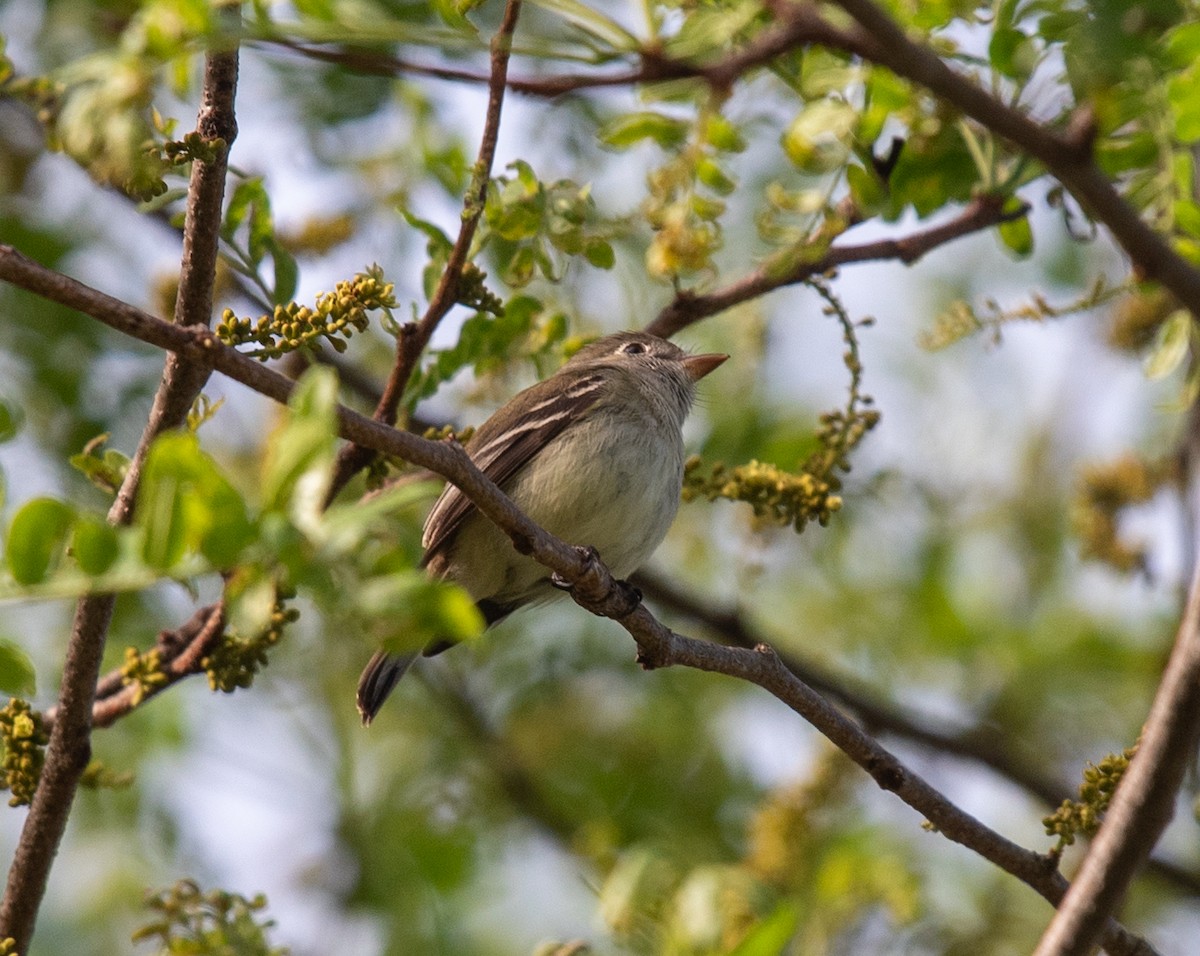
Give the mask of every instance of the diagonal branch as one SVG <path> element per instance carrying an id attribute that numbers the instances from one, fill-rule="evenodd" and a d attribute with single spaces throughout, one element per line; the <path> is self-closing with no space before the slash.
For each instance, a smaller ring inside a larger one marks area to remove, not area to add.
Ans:
<path id="1" fill-rule="evenodd" d="M 857 23 L 853 45 L 829 44 L 891 69 L 895 74 L 923 86 L 1043 164 L 1098 222 L 1104 223 L 1144 278 L 1157 281 L 1171 291 L 1194 315 L 1200 315 L 1200 272 L 1174 250 L 1168 241 L 1145 222 L 1093 160 L 1091 146 L 1095 131 L 1092 115 L 1085 109 L 1079 111 L 1064 132 L 1054 132 L 1009 106 L 968 77 L 953 71 L 932 49 L 912 40 L 902 27 L 872 0 L 835 0 Z M 811 4 L 779 3 L 789 17 L 811 17 Z"/>
<path id="2" fill-rule="evenodd" d="M 946 222 L 902 237 L 882 239 L 858 245 L 827 247 L 827 236 L 819 236 L 797 252 L 798 264 L 782 272 L 766 266 L 712 293 L 698 294 L 685 289 L 678 292 L 674 300 L 665 307 L 645 329 L 649 332 L 666 338 L 696 322 L 785 286 L 798 284 L 841 266 L 871 261 L 894 260 L 910 265 L 938 247 L 962 237 L 1026 215 L 1029 209 L 1023 205 L 1004 210 L 1005 199 L 985 195 L 972 201 L 958 215 Z"/>
<path id="3" fill-rule="evenodd" d="M 0 905 L 0 937 L 12 937 L 16 951 L 27 952 L 52 865 L 64 833 L 79 780 L 90 759 L 90 739 L 95 688 L 115 600 L 112 595 L 90 595 L 78 600 L 67 648 L 56 719 L 51 731 L 44 768 L 19 840 Z M 182 265 L 175 317 L 178 326 L 205 328 L 210 320 L 219 226 L 229 145 L 236 135 L 234 100 L 238 70 L 237 47 L 212 50 L 206 57 L 202 99 L 197 125 L 198 132 L 213 148 L 211 162 L 195 161 L 189 187 Z M 112 524 L 129 523 L 145 457 L 155 436 L 181 423 L 212 368 L 205 363 L 194 364 L 177 352 L 169 356 L 141 440 L 108 516 Z M 238 19 L 237 7 L 225 6 L 222 17 Z"/>
<path id="4" fill-rule="evenodd" d="M 1035 956 L 1086 956 L 1095 944 L 1097 922 L 1117 911 L 1137 870 L 1142 866 L 1173 816 L 1177 796 L 1187 769 L 1193 765 L 1200 738 L 1200 564 L 1197 564 L 1175 642 L 1132 761 L 1115 793 L 1103 823 L 1082 864 L 1074 887 L 1066 896 L 1039 943 Z M 1187 455 L 1192 496 L 1200 495 L 1200 406 L 1193 405 L 1190 416 Z M 1193 540 L 1200 536 L 1200 528 L 1192 527 Z"/>
<path id="5" fill-rule="evenodd" d="M 163 683 L 144 688 L 127 682 L 122 667 L 111 671 L 97 681 L 92 712 L 92 729 L 108 727 L 150 699 L 186 677 L 202 672 L 204 658 L 222 636 L 226 623 L 224 602 L 198 608 L 187 621 L 175 629 L 160 631 L 154 644 L 159 654 L 159 672 L 164 678 Z M 51 730 L 58 718 L 61 708 L 55 705 L 42 714 L 44 726 Z"/>
<path id="6" fill-rule="evenodd" d="M 617 620 L 635 639 L 644 668 L 680 665 L 724 674 L 754 683 L 776 696 L 862 766 L 882 788 L 894 792 L 948 838 L 963 845 L 1026 883 L 1050 902 L 1057 905 L 1068 887 L 1052 858 L 1019 847 L 956 806 L 787 669 L 766 644 L 750 649 L 724 647 L 675 634 L 653 617 L 630 586 L 614 579 L 593 550 L 570 546 L 541 529 L 483 474 L 456 442 L 431 442 L 339 406 L 338 427 L 342 437 L 378 452 L 402 458 L 441 474 L 460 487 L 482 514 L 503 530 L 519 552 L 529 555 L 569 584 L 572 597 L 589 612 Z M 0 245 L 0 278 L 84 312 L 118 330 L 211 367 L 276 400 L 285 401 L 295 385 L 291 380 L 220 343 L 209 330 L 174 326 L 29 260 L 8 246 Z M 1127 956 L 1147 956 L 1155 950 L 1110 918 L 1103 923 L 1104 941 L 1110 952 Z"/>
<path id="7" fill-rule="evenodd" d="M 484 209 L 497 145 L 512 41 L 521 7 L 521 0 L 507 0 L 503 19 L 491 43 L 491 69 L 488 101 L 480 147 L 465 200 L 460 229 L 429 305 L 419 322 L 403 325 L 398 336 L 396 358 L 373 417 L 389 425 L 394 423 L 404 390 L 420 357 L 438 325 L 458 300 L 461 284 L 471 245 Z M 354 474 L 375 458 L 371 450 L 352 444 L 341 449 L 326 501 L 332 501 Z"/>
<path id="8" fill-rule="evenodd" d="M 981 764 L 1053 808 L 1074 789 L 1071 785 L 1050 779 L 1031 768 L 1030 760 L 1017 754 L 985 726 L 952 732 L 935 729 L 928 719 L 900 710 L 853 686 L 847 680 L 795 655 L 780 652 L 779 656 L 787 668 L 812 689 L 854 713 L 868 731 L 893 736 L 942 753 Z M 764 642 L 739 610 L 712 608 L 662 577 L 641 571 L 632 580 L 652 601 L 712 631 L 722 643 L 744 648 L 753 648 Z M 1150 859 L 1147 870 L 1181 893 L 1200 896 L 1200 876 L 1165 860 Z"/>

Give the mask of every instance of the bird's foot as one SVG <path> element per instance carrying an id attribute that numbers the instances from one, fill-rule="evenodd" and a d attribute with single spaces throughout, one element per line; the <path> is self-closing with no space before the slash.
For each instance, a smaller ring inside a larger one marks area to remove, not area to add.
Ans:
<path id="1" fill-rule="evenodd" d="M 642 594 L 640 590 L 626 581 L 613 578 L 610 574 L 605 576 L 611 583 L 611 588 L 605 588 L 602 593 L 597 593 L 601 585 L 597 573 L 601 566 L 601 556 L 593 546 L 575 548 L 585 566 L 585 571 L 574 584 L 556 572 L 551 575 L 550 582 L 555 587 L 589 599 L 582 603 L 607 616 L 618 620 L 633 612 L 641 604 Z"/>

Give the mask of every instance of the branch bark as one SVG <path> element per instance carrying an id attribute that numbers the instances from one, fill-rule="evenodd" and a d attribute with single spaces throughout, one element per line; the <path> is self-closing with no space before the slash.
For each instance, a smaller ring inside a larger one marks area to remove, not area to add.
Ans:
<path id="1" fill-rule="evenodd" d="M 1016 752 L 989 728 L 980 726 L 952 732 L 937 730 L 930 719 L 900 710 L 851 685 L 847 680 L 796 656 L 781 652 L 779 656 L 787 668 L 811 688 L 849 710 L 868 731 L 905 740 L 936 752 L 976 762 L 1023 789 L 1053 809 L 1074 792 L 1074 786 L 1048 778 L 1033 768 L 1033 757 Z M 639 572 L 632 581 L 649 599 L 712 631 L 722 643 L 752 649 L 765 641 L 737 610 L 714 608 L 682 591 L 678 586 L 650 573 Z M 1200 895 L 1200 875 L 1160 859 L 1149 859 L 1148 871 L 1182 894 Z"/>
<path id="2" fill-rule="evenodd" d="M 1050 130 L 1009 106 L 968 77 L 953 71 L 933 50 L 912 40 L 897 22 L 871 0 L 835 0 L 857 23 L 860 29 L 850 31 L 854 43 L 840 46 L 835 42 L 830 44 L 890 69 L 899 76 L 924 87 L 1042 163 L 1097 221 L 1105 225 L 1132 261 L 1142 278 L 1158 281 L 1169 290 L 1195 315 L 1200 316 L 1200 272 L 1174 250 L 1168 241 L 1141 218 L 1092 159 L 1091 142 L 1095 131 L 1089 110 L 1081 109 L 1063 133 Z M 790 17 L 811 16 L 809 3 L 780 4 Z"/>
<path id="3" fill-rule="evenodd" d="M 1175 642 L 1133 758 L 1113 798 L 1102 825 L 1081 866 L 1075 882 L 1040 940 L 1034 956 L 1087 956 L 1096 942 L 1098 923 L 1119 908 L 1136 873 L 1146 860 L 1172 818 L 1179 789 L 1200 745 L 1200 563 L 1197 563 Z M 1200 496 L 1200 406 L 1192 406 L 1187 454 L 1193 518 L 1200 514 L 1194 503 Z M 1193 540 L 1200 540 L 1200 527 L 1192 527 Z"/>
<path id="4" fill-rule="evenodd" d="M 56 719 L 50 735 L 43 772 L 23 826 L 0 905 L 0 937 L 12 937 L 17 952 L 27 952 L 54 859 L 64 834 L 79 780 L 90 759 L 94 694 L 115 600 L 112 595 L 88 595 L 77 603 L 66 655 Z M 175 320 L 181 326 L 207 327 L 211 314 L 212 293 L 228 148 L 237 132 L 233 106 L 238 70 L 237 48 L 212 50 L 206 57 L 203 97 L 196 128 L 214 147 L 214 161 L 194 163 L 189 189 L 182 266 Z M 169 355 L 146 427 L 108 516 L 111 523 L 124 524 L 130 521 L 145 455 L 155 436 L 181 423 L 212 368 L 206 364 L 193 364 L 177 353 Z"/>
<path id="5" fill-rule="evenodd" d="M 503 18 L 491 43 L 491 67 L 488 102 L 481 142 L 464 205 L 460 229 L 429 305 L 419 322 L 404 325 L 397 340 L 396 358 L 374 413 L 376 419 L 389 425 L 395 423 L 401 398 L 414 369 L 438 325 L 458 300 L 461 282 L 473 239 L 483 212 L 497 145 L 512 42 L 521 8 L 521 0 L 507 0 Z M 351 444 L 341 449 L 326 502 L 331 502 L 355 473 L 370 463 L 376 453 L 359 445 Z"/>
<path id="6" fill-rule="evenodd" d="M 790 270 L 780 272 L 764 267 L 724 287 L 707 294 L 697 294 L 685 289 L 680 291 L 645 329 L 653 334 L 668 337 L 696 322 L 785 286 L 798 284 L 844 265 L 871 261 L 897 260 L 910 265 L 938 247 L 959 238 L 1026 215 L 1028 209 L 1024 206 L 1004 211 L 1002 198 L 985 196 L 975 199 L 958 214 L 946 222 L 901 237 L 882 239 L 863 244 L 826 248 L 827 240 L 823 237 L 810 243 L 811 256 L 798 255 L 799 262 Z"/>
<path id="7" fill-rule="evenodd" d="M 552 98 L 589 89 L 624 87 L 690 77 L 703 79 L 718 90 L 728 89 L 737 79 L 781 55 L 810 43 L 820 43 L 843 49 L 855 48 L 862 40 L 861 35 L 835 26 L 807 5 L 792 11 L 745 46 L 723 58 L 702 62 L 669 57 L 651 46 L 637 51 L 638 64 L 622 71 L 604 74 L 593 72 L 512 78 L 505 81 L 510 91 L 534 97 Z M 495 72 L 489 76 L 470 69 L 423 64 L 378 51 L 352 47 L 329 49 L 276 36 L 270 36 L 263 39 L 312 59 L 339 65 L 358 72 L 386 76 L 416 75 L 434 79 L 479 85 L 494 82 Z"/>
<path id="8" fill-rule="evenodd" d="M 771 693 L 809 722 L 867 771 L 882 789 L 893 791 L 950 839 L 969 848 L 1022 881 L 1057 906 L 1068 886 L 1051 858 L 1019 847 L 960 809 L 795 676 L 766 644 L 749 649 L 724 647 L 673 633 L 652 616 L 629 585 L 614 579 L 593 550 L 569 546 L 532 522 L 478 469 L 458 443 L 428 441 L 339 406 L 337 423 L 342 437 L 378 452 L 397 456 L 441 474 L 459 486 L 481 512 L 505 532 L 519 552 L 527 554 L 569 583 L 571 596 L 589 612 L 614 619 L 632 635 L 639 649 L 639 662 L 647 668 L 681 665 L 724 674 L 754 683 Z M 289 379 L 220 343 L 209 330 L 175 326 L 39 265 L 6 246 L 0 245 L 0 278 L 84 312 L 118 330 L 211 367 L 276 400 L 285 401 L 295 384 Z M 1105 946 L 1121 956 L 1150 956 L 1154 948 L 1110 918 L 1103 923 Z"/>

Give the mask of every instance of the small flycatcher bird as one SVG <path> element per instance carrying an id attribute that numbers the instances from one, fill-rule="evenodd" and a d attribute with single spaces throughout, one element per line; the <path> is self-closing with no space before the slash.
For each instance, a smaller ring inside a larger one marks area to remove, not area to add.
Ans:
<path id="1" fill-rule="evenodd" d="M 663 540 L 679 506 L 684 464 L 682 425 L 692 405 L 697 382 L 729 357 L 720 353 L 690 355 L 671 342 L 644 332 L 620 332 L 585 345 L 556 374 L 516 394 L 476 431 L 464 447 L 476 465 L 536 523 L 566 542 L 593 546 L 617 579 L 629 577 Z M 516 551 L 505 533 L 484 517 L 455 485 L 448 484 L 425 521 L 423 564 L 432 575 L 459 583 L 472 596 L 489 627 L 522 606 L 547 600 L 557 594 L 548 569 Z M 393 655 L 380 651 L 371 658 L 360 678 L 356 701 L 364 724 L 369 724 L 416 655 Z M 428 656 L 445 650 L 451 642 L 434 641 L 423 652 Z"/>

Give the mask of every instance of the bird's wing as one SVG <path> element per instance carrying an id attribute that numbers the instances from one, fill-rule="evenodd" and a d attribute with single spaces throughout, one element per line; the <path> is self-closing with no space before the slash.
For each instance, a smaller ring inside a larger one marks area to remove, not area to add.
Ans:
<path id="1" fill-rule="evenodd" d="M 513 411 L 513 401 L 502 407 L 485 422 L 467 443 L 466 449 L 477 467 L 494 483 L 501 486 L 571 423 L 578 420 L 598 399 L 605 382 L 601 374 L 583 374 L 565 385 L 558 376 L 537 383 L 522 393 L 530 400 L 522 403 L 523 410 Z M 424 527 L 423 543 L 426 548 L 423 564 L 427 564 L 447 549 L 463 522 L 476 508 L 455 484 L 448 484 L 430 512 Z"/>

